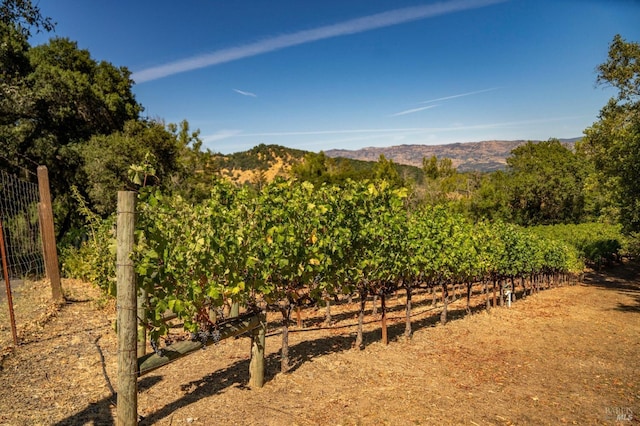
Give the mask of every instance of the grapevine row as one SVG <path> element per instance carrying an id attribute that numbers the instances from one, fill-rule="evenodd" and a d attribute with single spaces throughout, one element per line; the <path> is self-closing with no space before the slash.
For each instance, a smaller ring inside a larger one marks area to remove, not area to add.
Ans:
<path id="1" fill-rule="evenodd" d="M 222 182 L 215 183 L 207 201 L 193 206 L 180 198 L 151 192 L 140 196 L 135 261 L 139 285 L 147 292 L 149 311 L 146 319 L 153 342 L 168 331 L 163 315 L 169 310 L 176 314 L 191 333 L 213 333 L 222 307 L 230 301 L 255 309 L 264 308 L 281 313 L 283 337 L 282 370 L 288 370 L 288 327 L 293 309 L 308 304 L 323 303 L 336 295 L 357 293 L 361 297 L 357 345 L 361 347 L 364 304 L 368 295 L 377 295 L 382 306 L 382 333 L 386 341 L 385 297 L 403 288 L 407 295 L 407 335 L 411 332 L 410 316 L 412 292 L 419 287 L 442 288 L 444 305 L 442 320 L 446 321 L 449 284 L 467 284 L 468 294 L 473 283 L 493 284 L 527 278 L 550 277 L 582 271 L 583 264 L 576 247 L 508 224 L 482 222 L 475 224 L 441 206 L 430 206 L 410 210 L 407 190 L 390 187 L 386 182 L 348 182 L 341 186 L 315 186 L 305 182 L 277 180 L 257 192 Z"/>

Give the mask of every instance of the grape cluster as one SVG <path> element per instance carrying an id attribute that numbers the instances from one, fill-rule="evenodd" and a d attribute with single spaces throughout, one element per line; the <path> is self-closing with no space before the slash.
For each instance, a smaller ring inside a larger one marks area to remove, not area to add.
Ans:
<path id="1" fill-rule="evenodd" d="M 220 341 L 221 337 L 220 331 L 216 328 L 205 330 L 200 330 L 194 333 L 191 333 L 191 340 L 195 342 L 196 340 L 202 344 L 202 349 L 205 349 L 207 342 L 211 340 L 215 343 L 217 343 Z"/>
<path id="2" fill-rule="evenodd" d="M 155 354 L 161 357 L 163 356 L 163 349 L 160 348 L 159 343 L 157 340 L 151 339 L 150 342 L 152 348 Z"/>

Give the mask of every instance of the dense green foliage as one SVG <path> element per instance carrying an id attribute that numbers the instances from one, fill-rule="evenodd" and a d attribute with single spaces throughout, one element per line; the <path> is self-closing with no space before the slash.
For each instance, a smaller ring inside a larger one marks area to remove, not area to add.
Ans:
<path id="1" fill-rule="evenodd" d="M 586 170 L 581 159 L 557 140 L 550 140 L 546 142 L 532 143 L 530 142 L 515 149 L 507 160 L 511 181 L 509 196 L 509 206 L 514 212 L 515 222 L 523 225 L 579 222 L 584 214 L 584 193 L 583 189 Z"/>
<path id="2" fill-rule="evenodd" d="M 496 172 L 484 177 L 473 195 L 469 208 L 471 214 L 477 218 L 500 219 L 526 226 L 544 224 L 567 223 L 577 223 L 590 216 L 591 212 L 587 208 L 589 196 L 586 185 L 590 170 L 589 163 L 582 157 L 573 152 L 555 138 L 545 142 L 529 142 L 513 150 L 511 155 L 507 160 L 507 170 L 503 172 Z"/>
<path id="3" fill-rule="evenodd" d="M 70 197 L 70 185 L 75 184 L 81 189 L 86 178 L 83 174 L 81 157 L 79 153 L 81 145 L 94 135 L 111 133 L 122 129 L 126 121 L 137 117 L 142 108 L 135 100 L 131 90 L 130 72 L 125 68 L 118 68 L 106 62 L 94 61 L 87 50 L 79 49 L 76 42 L 61 38 L 55 38 L 45 45 L 30 48 L 25 36 L 10 24 L 0 23 L 0 120 L 0 138 L 3 142 L 3 154 L 0 158 L 0 167 L 13 173 L 21 168 L 34 169 L 34 163 L 48 166 L 50 182 L 55 203 L 58 225 L 68 230 L 73 217 L 77 215 Z"/>
<path id="4" fill-rule="evenodd" d="M 3 148 L 0 158 L 0 168 L 23 176 L 22 169 L 32 170 L 38 165 L 47 165 L 59 238 L 84 222 L 71 193 L 70 188 L 75 185 L 86 200 L 89 209 L 105 217 L 113 212 L 116 190 L 136 188 L 135 176 L 130 176 L 130 167 L 144 165 L 154 178 L 145 184 L 158 184 L 196 198 L 201 196 L 213 173 L 200 173 L 209 170 L 211 153 L 202 152 L 197 133 L 190 133 L 186 120 L 178 126 L 139 118 L 143 108 L 134 98 L 129 69 L 91 58 L 90 53 L 69 39 L 56 37 L 43 45 L 32 47 L 27 40 L 31 28 L 49 30 L 53 28 L 51 21 L 41 16 L 38 7 L 25 0 L 3 1 L 0 11 L 0 136 Z"/>
<path id="5" fill-rule="evenodd" d="M 61 271 L 64 276 L 84 280 L 92 283 L 99 287 L 106 295 L 112 296 L 116 294 L 116 267 L 115 263 L 116 249 L 116 219 L 115 215 L 103 219 L 91 211 L 76 187 L 71 187 L 72 196 L 85 220 L 86 226 L 85 230 L 79 230 L 65 234 L 65 241 L 61 241 Z"/>
<path id="6" fill-rule="evenodd" d="M 586 262 L 593 265 L 601 265 L 604 263 L 610 263 L 619 259 L 625 248 L 625 240 L 621 232 L 621 227 L 617 225 L 612 225 L 601 223 L 585 223 L 581 224 L 565 224 L 546 226 L 540 226 L 529 228 L 535 234 L 551 240 L 562 241 L 571 245 L 576 248 L 581 258 Z"/>
<path id="7" fill-rule="evenodd" d="M 291 173 L 295 178 L 318 185 L 325 183 L 330 184 L 337 184 L 345 182 L 348 179 L 360 180 L 371 174 L 371 166 L 367 169 L 357 168 L 353 167 L 354 163 L 347 159 L 338 159 L 327 157 L 324 152 L 316 153 L 310 152 L 305 154 L 302 161 L 292 166 Z"/>
<path id="8" fill-rule="evenodd" d="M 395 189 L 385 181 L 356 183 L 351 180 L 341 187 L 277 180 L 253 195 L 248 188 L 240 189 L 225 183 L 214 184 L 210 199 L 192 206 L 181 197 L 167 197 L 155 192 L 141 199 L 136 261 L 140 284 L 149 293 L 151 312 L 148 321 L 156 338 L 167 330 L 160 317 L 168 309 L 174 311 L 191 331 L 215 326 L 209 313 L 232 299 L 248 305 L 265 305 L 282 313 L 285 327 L 293 307 L 306 303 L 321 303 L 327 295 L 357 292 L 382 296 L 408 283 L 417 286 L 430 286 L 529 276 L 541 274 L 578 272 L 582 267 L 577 251 L 569 245 L 522 231 L 511 225 L 481 223 L 476 225 L 440 206 L 428 207 L 411 212 L 407 209 L 405 189 Z"/>
<path id="9" fill-rule="evenodd" d="M 599 120 L 585 131 L 585 137 L 580 148 L 594 163 L 599 175 L 600 190 L 609 192 L 611 199 L 619 209 L 620 221 L 627 232 L 640 232 L 640 157 L 640 44 L 635 42 L 627 42 L 618 34 L 610 45 L 608 59 L 598 67 L 598 83 L 611 85 L 618 90 L 617 96 L 610 99 L 600 112 Z"/>
<path id="10" fill-rule="evenodd" d="M 440 178 L 445 178 L 453 175 L 458 171 L 453 167 L 451 159 L 445 158 L 438 160 L 437 156 L 434 155 L 428 159 L 423 157 L 423 170 L 427 178 L 434 180 Z"/>
<path id="11" fill-rule="evenodd" d="M 324 183 L 329 184 L 342 184 L 350 180 L 386 179 L 398 186 L 412 186 L 423 183 L 424 175 L 420 168 L 395 163 L 382 155 L 377 162 L 372 162 L 342 158 L 335 158 L 327 157 L 323 152 L 317 153 L 309 152 L 304 155 L 303 160 L 293 165 L 291 169 L 291 175 L 297 179 L 311 182 L 315 185 Z"/>
<path id="12" fill-rule="evenodd" d="M 159 185 L 167 189 L 173 189 L 172 178 L 185 175 L 180 168 L 181 153 L 188 152 L 187 146 L 173 133 L 160 123 L 140 120 L 132 120 L 124 124 L 123 130 L 107 135 L 96 135 L 78 149 L 84 164 L 84 171 L 87 178 L 86 190 L 93 209 L 100 214 L 107 215 L 115 211 L 116 191 L 125 189 L 134 190 L 141 186 Z M 194 187 L 196 182 L 180 183 L 175 186 Z M 198 176 L 196 163 L 195 170 L 190 170 L 189 174 L 194 178 Z M 188 125 L 185 121 L 184 125 L 188 134 Z M 189 138 L 186 143 L 191 143 Z"/>

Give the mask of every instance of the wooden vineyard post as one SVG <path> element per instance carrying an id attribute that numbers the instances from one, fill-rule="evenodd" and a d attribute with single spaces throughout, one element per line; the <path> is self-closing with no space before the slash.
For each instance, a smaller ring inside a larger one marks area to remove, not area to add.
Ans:
<path id="1" fill-rule="evenodd" d="M 251 346 L 250 375 L 249 387 L 253 388 L 261 388 L 264 384 L 265 360 L 265 346 L 266 324 L 266 314 L 262 312 L 259 316 L 261 324 L 252 331 Z"/>
<path id="2" fill-rule="evenodd" d="M 135 193 L 130 191 L 119 191 L 117 202 L 117 257 L 116 264 L 117 286 L 117 320 L 118 356 L 117 426 L 137 425 L 137 330 L 137 295 L 133 262 L 131 258 L 134 242 L 135 216 Z"/>
<path id="3" fill-rule="evenodd" d="M 38 184 L 40 200 L 38 207 L 39 216 L 46 272 L 51 284 L 53 301 L 57 303 L 63 303 L 63 298 L 56 245 L 49 182 L 47 166 L 38 166 L 37 171 Z"/>
<path id="4" fill-rule="evenodd" d="M 234 318 L 239 316 L 240 304 L 238 301 L 233 301 L 230 308 L 229 318 Z"/>
<path id="5" fill-rule="evenodd" d="M 18 343 L 17 333 L 14 312 L 12 296 L 9 275 L 7 257 L 5 246 L 4 235 L 2 225 L 0 221 L 0 253 L 2 260 L 2 265 L 3 277 L 5 282 L 11 327 L 14 345 L 17 347 Z"/>

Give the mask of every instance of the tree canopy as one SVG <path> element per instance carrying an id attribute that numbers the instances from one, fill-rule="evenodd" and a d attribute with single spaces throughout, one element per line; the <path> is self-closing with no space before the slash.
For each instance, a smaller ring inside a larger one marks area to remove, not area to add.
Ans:
<path id="1" fill-rule="evenodd" d="M 188 198 L 197 198 L 209 193 L 207 185 L 214 172 L 210 152 L 201 152 L 202 144 L 196 131 L 192 133 L 186 120 L 176 125 L 140 118 L 143 108 L 136 100 L 132 90 L 133 83 L 129 69 L 94 59 L 88 50 L 79 48 L 77 43 L 66 38 L 54 37 L 44 44 L 33 47 L 27 42 L 31 29 L 51 30 L 53 25 L 50 19 L 41 16 L 39 9 L 27 0 L 3 1 L 0 7 L 0 137 L 3 142 L 3 152 L 0 156 L 0 167 L 14 173 L 21 169 L 33 169 L 35 165 L 46 165 L 48 169 L 59 236 L 77 223 L 79 216 L 71 190 L 73 185 L 87 201 L 87 208 L 104 216 L 113 211 L 117 189 L 133 189 L 141 172 L 148 177 L 144 184 L 162 184 L 164 188 L 176 190 Z"/>
<path id="2" fill-rule="evenodd" d="M 633 232 L 640 232 L 640 156 L 640 45 L 636 42 L 627 42 L 620 35 L 616 35 L 610 45 L 607 61 L 598 66 L 598 83 L 610 85 L 618 90 L 617 96 L 611 98 L 600 112 L 599 120 L 586 130 L 584 139 L 580 149 L 593 160 L 595 166 L 600 175 L 601 186 L 611 191 L 612 197 L 619 208 L 620 219 L 626 231 Z"/>
<path id="3" fill-rule="evenodd" d="M 565 223 L 575 223 L 581 220 L 584 212 L 584 195 L 583 191 L 584 169 L 580 159 L 557 139 L 552 139 L 545 142 L 534 143 L 530 142 L 513 150 L 511 156 L 507 160 L 511 177 L 509 204 L 514 214 L 514 218 L 517 223 L 525 225 Z"/>
<path id="4" fill-rule="evenodd" d="M 477 219 L 483 218 L 504 220 L 527 226 L 544 224 L 577 223 L 587 218 L 589 213 L 586 208 L 588 195 L 585 191 L 585 183 L 591 170 L 585 160 L 555 138 L 545 142 L 529 142 L 514 149 L 507 159 L 507 170 L 503 172 L 496 172 L 483 176 L 477 190 L 472 194 L 469 208 L 471 215 Z"/>
<path id="5" fill-rule="evenodd" d="M 87 50 L 79 49 L 77 43 L 65 38 L 53 38 L 48 43 L 32 48 L 24 35 L 11 24 L 0 23 L 2 42 L 0 49 L 1 72 L 0 93 L 0 136 L 3 140 L 5 156 L 0 159 L 0 166 L 15 171 L 17 167 L 32 168 L 34 163 L 48 166 L 52 193 L 56 204 L 57 222 L 67 228 L 74 213 L 69 196 L 70 184 L 84 188 L 86 178 L 80 153 L 82 145 L 95 135 L 107 135 L 123 129 L 126 122 L 138 118 L 142 108 L 133 95 L 130 73 L 125 67 L 117 67 L 107 62 L 94 60 Z"/>
<path id="6" fill-rule="evenodd" d="M 43 30 L 49 32 L 55 28 L 55 24 L 51 18 L 43 16 L 37 3 L 35 4 L 30 0 L 3 0 L 0 4 L 0 24 L 13 26 L 16 29 L 25 37 L 29 37 L 31 33 L 31 29 L 35 28 L 38 33 Z"/>

